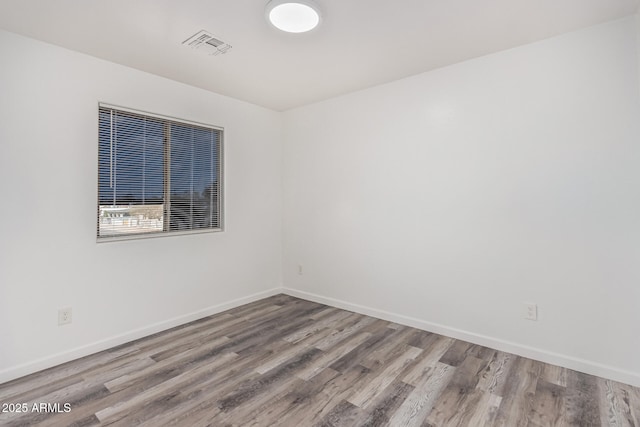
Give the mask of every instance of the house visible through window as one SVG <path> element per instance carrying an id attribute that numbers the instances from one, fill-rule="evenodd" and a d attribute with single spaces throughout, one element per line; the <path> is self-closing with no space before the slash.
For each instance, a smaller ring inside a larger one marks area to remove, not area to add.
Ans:
<path id="1" fill-rule="evenodd" d="M 99 109 L 99 142 L 98 219 L 97 234 L 99 239 L 177 232 L 190 232 L 220 230 L 222 221 L 221 170 L 222 129 L 214 127 L 175 120 L 153 115 L 101 105 Z"/>

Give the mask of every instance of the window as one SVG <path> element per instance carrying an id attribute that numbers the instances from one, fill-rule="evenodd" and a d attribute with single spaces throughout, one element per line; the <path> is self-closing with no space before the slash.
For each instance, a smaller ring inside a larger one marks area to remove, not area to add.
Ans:
<path id="1" fill-rule="evenodd" d="M 200 232 L 222 229 L 221 165 L 222 129 L 210 126 L 181 121 L 101 104 L 99 110 L 98 222 L 97 233 L 98 240 L 180 232 Z"/>

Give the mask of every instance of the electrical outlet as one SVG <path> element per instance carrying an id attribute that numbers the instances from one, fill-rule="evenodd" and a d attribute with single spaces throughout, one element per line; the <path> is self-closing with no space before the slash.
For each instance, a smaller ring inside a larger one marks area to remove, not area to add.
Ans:
<path id="1" fill-rule="evenodd" d="M 302 265 L 298 265 L 298 275 L 302 275 L 303 273 L 303 269 Z"/>
<path id="2" fill-rule="evenodd" d="M 528 320 L 531 320 L 536 321 L 537 319 L 537 305 L 534 303 L 525 303 L 525 313 L 524 318 Z"/>
<path id="3" fill-rule="evenodd" d="M 72 321 L 72 310 L 69 306 L 68 308 L 59 309 L 58 314 L 58 324 L 59 326 L 67 324 L 70 324 Z"/>

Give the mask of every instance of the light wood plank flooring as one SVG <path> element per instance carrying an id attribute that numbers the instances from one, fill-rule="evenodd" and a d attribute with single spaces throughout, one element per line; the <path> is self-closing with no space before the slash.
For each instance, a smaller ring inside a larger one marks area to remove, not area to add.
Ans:
<path id="1" fill-rule="evenodd" d="M 274 296 L 1 385 L 0 405 L 26 404 L 27 412 L 0 412 L 1 426 L 49 425 L 180 426 L 468 426 L 640 426 L 640 389 L 633 387 L 366 316 L 283 295 Z"/>

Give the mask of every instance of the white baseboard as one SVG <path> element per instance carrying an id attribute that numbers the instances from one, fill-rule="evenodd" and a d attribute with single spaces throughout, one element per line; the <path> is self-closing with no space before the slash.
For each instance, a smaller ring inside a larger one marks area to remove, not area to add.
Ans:
<path id="1" fill-rule="evenodd" d="M 451 327 L 403 315 L 389 312 L 360 305 L 291 288 L 285 288 L 281 291 L 288 295 L 343 309 L 435 333 L 521 356 L 585 373 L 640 387 L 640 374 L 591 361 L 552 352 L 520 344 Z"/>
<path id="2" fill-rule="evenodd" d="M 593 362 L 479 334 L 419 319 L 315 294 L 290 288 L 274 288 L 267 291 L 260 292 L 157 323 L 122 334 L 19 365 L 0 371 L 0 384 L 33 373 L 101 351 L 196 320 L 233 308 L 281 293 L 347 310 L 458 339 L 540 361 L 560 366 L 593 375 L 640 387 L 640 374 Z"/>
<path id="3" fill-rule="evenodd" d="M 49 356 L 5 369 L 0 372 L 0 384 L 64 363 L 138 339 L 218 313 L 233 308 L 284 292 L 284 288 L 275 288 L 257 293 L 203 309 L 121 334 Z"/>

